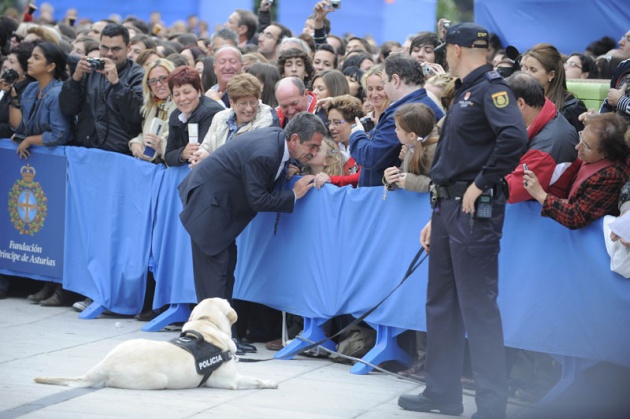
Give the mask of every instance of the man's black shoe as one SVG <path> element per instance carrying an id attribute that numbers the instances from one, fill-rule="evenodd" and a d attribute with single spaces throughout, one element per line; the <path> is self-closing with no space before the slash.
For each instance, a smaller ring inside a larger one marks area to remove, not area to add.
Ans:
<path id="1" fill-rule="evenodd" d="M 242 355 L 246 353 L 255 353 L 257 352 L 257 348 L 253 345 L 242 342 L 240 339 L 236 338 L 232 338 L 235 344 L 236 344 L 237 350 L 236 354 L 238 355 Z"/>
<path id="2" fill-rule="evenodd" d="M 427 398 L 424 395 L 421 394 L 417 395 L 401 395 L 398 400 L 398 405 L 404 409 L 407 410 L 422 412 L 430 412 L 434 411 L 442 414 L 451 415 L 460 415 L 464 411 L 462 403 L 443 403 L 434 401 Z"/>

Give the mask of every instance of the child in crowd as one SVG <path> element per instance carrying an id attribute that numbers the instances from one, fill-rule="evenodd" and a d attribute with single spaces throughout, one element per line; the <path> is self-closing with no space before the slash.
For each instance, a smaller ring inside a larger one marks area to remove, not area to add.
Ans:
<path id="1" fill-rule="evenodd" d="M 435 128 L 435 117 L 433 111 L 426 105 L 419 103 L 411 103 L 401 106 L 395 113 L 395 119 L 396 133 L 399 140 L 403 145 L 400 156 L 403 162 L 400 168 L 395 166 L 385 169 L 383 183 L 389 191 L 401 188 L 418 192 L 429 192 L 429 172 L 438 138 Z"/>

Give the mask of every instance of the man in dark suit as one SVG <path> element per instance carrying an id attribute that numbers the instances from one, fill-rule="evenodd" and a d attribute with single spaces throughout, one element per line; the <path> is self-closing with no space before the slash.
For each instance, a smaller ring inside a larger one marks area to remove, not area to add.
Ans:
<path id="1" fill-rule="evenodd" d="M 304 196 L 314 185 L 314 176 L 308 175 L 296 182 L 292 190 L 276 189 L 276 185 L 286 173 L 286 167 L 290 157 L 305 163 L 317 154 L 326 131 L 325 127 L 319 118 L 312 114 L 300 113 L 293 118 L 284 130 L 276 127 L 258 129 L 240 136 L 220 147 L 195 167 L 178 187 L 184 208 L 180 215 L 181 220 L 192 239 L 193 268 L 197 300 L 214 297 L 220 297 L 232 302 L 237 251 L 235 240 L 259 211 L 270 212 L 293 212 L 296 200 Z M 255 347 L 243 344 L 237 340 L 238 351 L 255 351 Z"/>

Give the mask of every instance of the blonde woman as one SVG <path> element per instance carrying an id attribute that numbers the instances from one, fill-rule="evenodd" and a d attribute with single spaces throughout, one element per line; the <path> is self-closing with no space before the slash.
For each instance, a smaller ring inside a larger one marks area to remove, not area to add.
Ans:
<path id="1" fill-rule="evenodd" d="M 172 63 L 164 59 L 159 59 L 152 63 L 145 73 L 142 86 L 143 90 L 144 104 L 141 110 L 144 119 L 142 133 L 129 141 L 129 147 L 134 157 L 147 161 L 158 163 L 164 162 L 164 157 L 168 135 L 168 123 L 170 115 L 176 107 L 171 98 L 171 93 L 167 80 L 174 68 Z"/>
<path id="2" fill-rule="evenodd" d="M 310 160 L 305 164 L 305 168 L 302 170 L 302 174 L 309 174 L 316 175 L 323 173 L 330 177 L 341 176 L 344 172 L 344 159 L 336 143 L 329 137 L 325 137 L 318 153 Z"/>
<path id="3" fill-rule="evenodd" d="M 369 132 L 378 122 L 381 115 L 390 104 L 389 100 L 385 91 L 382 76 L 384 66 L 380 64 L 368 70 L 363 76 L 361 81 L 366 95 L 366 100 L 364 106 L 364 110 L 366 113 L 366 118 L 369 117 L 370 121 L 363 120 L 366 132 Z"/>

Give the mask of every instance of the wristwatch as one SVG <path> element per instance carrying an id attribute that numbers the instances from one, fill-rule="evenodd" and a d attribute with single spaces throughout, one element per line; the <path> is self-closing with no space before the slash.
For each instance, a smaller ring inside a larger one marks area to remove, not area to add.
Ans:
<path id="1" fill-rule="evenodd" d="M 21 108 L 20 102 L 18 97 L 12 97 L 9 103 L 9 106 L 14 108 L 19 109 Z"/>

